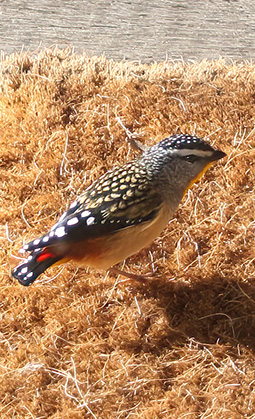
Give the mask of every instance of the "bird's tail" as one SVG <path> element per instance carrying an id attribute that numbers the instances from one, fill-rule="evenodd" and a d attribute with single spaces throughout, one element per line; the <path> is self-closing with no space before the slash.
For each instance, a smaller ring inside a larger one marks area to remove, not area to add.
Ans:
<path id="1" fill-rule="evenodd" d="M 18 280 L 22 285 L 27 286 L 34 282 L 36 278 L 48 268 L 62 259 L 63 257 L 55 255 L 51 249 L 47 247 L 43 249 L 38 249 L 31 252 L 27 259 L 25 260 L 12 271 L 12 276 Z"/>

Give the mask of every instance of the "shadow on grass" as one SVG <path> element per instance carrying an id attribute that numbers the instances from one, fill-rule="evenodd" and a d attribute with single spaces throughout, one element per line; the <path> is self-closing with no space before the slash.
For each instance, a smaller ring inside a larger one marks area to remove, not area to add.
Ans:
<path id="1" fill-rule="evenodd" d="M 162 349 L 186 345 L 192 339 L 202 345 L 209 345 L 219 343 L 236 347 L 241 344 L 255 351 L 255 281 L 243 283 L 237 279 L 227 279 L 216 275 L 207 280 L 200 278 L 190 284 L 160 279 L 151 280 L 146 287 L 138 287 L 136 292 L 144 292 L 144 298 L 154 298 L 159 309 L 163 310 L 169 326 L 151 342 L 148 333 L 153 323 L 153 316 L 148 318 L 141 333 L 141 340 L 123 342 L 122 346 L 135 352 L 145 351 L 154 352 L 162 352 Z"/>

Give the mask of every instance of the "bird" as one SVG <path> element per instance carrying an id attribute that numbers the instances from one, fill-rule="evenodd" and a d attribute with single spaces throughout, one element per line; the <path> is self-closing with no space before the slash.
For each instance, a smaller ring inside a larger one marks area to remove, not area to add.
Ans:
<path id="1" fill-rule="evenodd" d="M 50 231 L 40 237 L 33 240 L 23 246 L 23 252 L 28 252 L 28 257 L 12 270 L 12 276 L 25 286 L 32 284 L 38 276 L 51 266 L 73 261 L 80 265 L 94 268 L 107 270 L 139 251 L 158 237 L 173 216 L 187 190 L 210 168 L 213 163 L 227 156 L 224 152 L 214 148 L 207 142 L 194 135 L 182 134 L 174 134 L 149 147 L 141 147 L 142 153 L 132 160 L 107 172 L 95 181 L 76 198 L 53 226 Z"/>

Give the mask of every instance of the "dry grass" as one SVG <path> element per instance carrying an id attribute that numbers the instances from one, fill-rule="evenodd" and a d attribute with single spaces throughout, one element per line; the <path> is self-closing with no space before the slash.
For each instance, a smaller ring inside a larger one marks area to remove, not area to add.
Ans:
<path id="1" fill-rule="evenodd" d="M 254 360 L 255 338 L 254 226 L 255 66 L 250 64 L 226 64 L 223 60 L 190 64 L 167 62 L 149 65 L 113 62 L 102 57 L 96 58 L 75 55 L 69 51 L 48 50 L 36 55 L 19 54 L 2 60 L 0 67 L 0 102 L 1 226 L 0 375 L 0 414 L 3 419 L 51 418 L 144 419 L 204 419 L 255 418 L 255 377 Z M 126 141 L 127 133 L 122 125 L 135 134 L 140 141 L 151 144 L 172 133 L 185 132 L 205 137 L 228 154 L 228 158 L 218 164 L 189 192 L 175 218 L 155 243 L 126 262 L 126 269 L 136 273 L 154 271 L 156 278 L 145 287 L 126 283 L 105 273 L 74 268 L 70 265 L 50 270 L 29 288 L 24 288 L 10 277 L 10 270 L 17 262 L 18 250 L 24 242 L 47 230 L 71 201 L 75 194 L 108 169 L 131 158 L 133 153 Z"/>

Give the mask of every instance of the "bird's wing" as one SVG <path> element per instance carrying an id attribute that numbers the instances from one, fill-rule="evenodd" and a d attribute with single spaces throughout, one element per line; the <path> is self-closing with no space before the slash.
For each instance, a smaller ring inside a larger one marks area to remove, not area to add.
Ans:
<path id="1" fill-rule="evenodd" d="M 162 201 L 158 192 L 153 188 L 153 184 L 145 168 L 141 167 L 140 163 L 134 161 L 122 167 L 108 172 L 94 183 L 75 201 L 71 204 L 69 208 L 60 218 L 58 222 L 54 225 L 49 233 L 39 238 L 32 241 L 24 246 L 24 250 L 33 251 L 36 249 L 56 244 L 61 240 L 71 242 L 77 242 L 87 239 L 94 238 L 114 233 L 122 229 L 130 228 L 135 225 L 147 222 L 154 219 L 162 207 Z"/>

